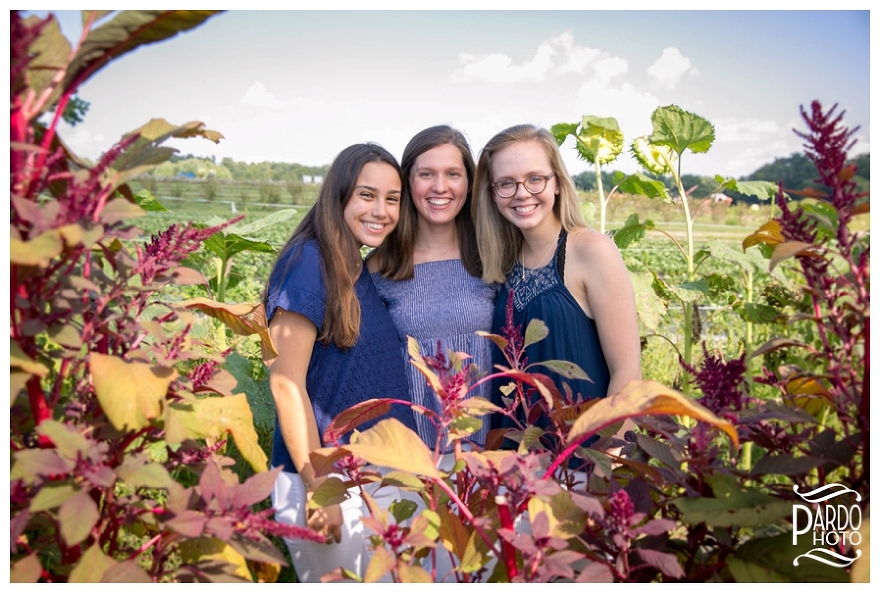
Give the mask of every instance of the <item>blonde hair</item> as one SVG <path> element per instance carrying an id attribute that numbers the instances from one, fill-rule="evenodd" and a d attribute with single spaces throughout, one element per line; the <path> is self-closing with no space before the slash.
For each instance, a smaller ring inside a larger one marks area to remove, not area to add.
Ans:
<path id="1" fill-rule="evenodd" d="M 586 226 L 580 210 L 576 189 L 566 169 L 554 137 L 545 129 L 529 124 L 524 124 L 507 128 L 494 136 L 481 151 L 476 169 L 472 210 L 476 228 L 477 243 L 483 267 L 483 281 L 488 282 L 504 282 L 508 273 L 512 268 L 522 245 L 523 237 L 519 229 L 501 215 L 495 203 L 492 175 L 493 159 L 499 151 L 517 143 L 534 142 L 543 148 L 555 177 L 559 193 L 554 202 L 553 212 L 566 232 Z"/>

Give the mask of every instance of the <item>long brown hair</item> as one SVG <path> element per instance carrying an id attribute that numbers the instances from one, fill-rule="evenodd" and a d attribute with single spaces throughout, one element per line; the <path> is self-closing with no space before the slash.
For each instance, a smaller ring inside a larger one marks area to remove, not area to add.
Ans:
<path id="1" fill-rule="evenodd" d="M 405 147 L 401 161 L 403 198 L 401 204 L 398 224 L 389 236 L 375 251 L 374 256 L 378 270 L 385 276 L 397 281 L 414 277 L 413 255 L 417 230 L 417 213 L 411 196 L 411 176 L 418 157 L 433 148 L 446 144 L 454 146 L 460 152 L 467 177 L 467 191 L 465 203 L 455 220 L 461 260 L 464 267 L 470 275 L 480 278 L 482 274 L 482 267 L 477 247 L 476 234 L 472 212 L 472 199 L 475 165 L 470 146 L 462 133 L 448 125 L 438 125 L 423 130 L 415 135 Z"/>
<path id="2" fill-rule="evenodd" d="M 492 185 L 492 165 L 494 157 L 501 150 L 519 142 L 535 142 L 543 148 L 553 171 L 560 193 L 554 201 L 553 212 L 560 221 L 564 230 L 568 231 L 586 226 L 579 208 L 576 190 L 564 164 L 555 139 L 547 130 L 528 124 L 509 127 L 495 135 L 481 151 L 476 171 L 474 189 L 473 216 L 475 221 L 477 242 L 483 266 L 483 281 L 488 282 L 504 282 L 507 274 L 512 268 L 517 254 L 520 250 L 523 239 L 521 231 L 501 215 L 495 203 Z"/>
<path id="3" fill-rule="evenodd" d="M 314 205 L 305 216 L 279 253 L 269 275 L 270 281 L 276 273 L 285 274 L 296 253 L 287 258 L 288 251 L 299 251 L 306 240 L 316 239 L 321 257 L 327 298 L 323 326 L 318 338 L 324 344 L 334 343 L 341 349 L 351 348 L 356 343 L 359 336 L 361 309 L 354 285 L 362 265 L 360 245 L 344 220 L 344 209 L 353 194 L 358 177 L 364 165 L 371 162 L 388 164 L 393 167 L 402 178 L 400 166 L 394 156 L 381 146 L 373 143 L 364 143 L 350 146 L 341 151 L 331 164 Z M 268 307 L 268 283 L 264 295 L 264 306 Z M 279 261 L 289 262 L 285 269 L 279 269 Z"/>

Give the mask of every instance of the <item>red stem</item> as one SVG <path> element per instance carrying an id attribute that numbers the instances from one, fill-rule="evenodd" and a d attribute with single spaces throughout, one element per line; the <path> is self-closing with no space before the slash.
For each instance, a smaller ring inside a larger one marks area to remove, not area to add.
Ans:
<path id="1" fill-rule="evenodd" d="M 505 539 L 501 538 L 503 560 L 508 574 L 508 581 L 511 581 L 518 573 L 516 562 L 516 551 L 512 544 Z M 514 525 L 510 510 L 507 505 L 506 497 L 500 496 L 496 498 L 497 506 L 499 513 L 502 528 L 508 529 L 514 532 Z"/>

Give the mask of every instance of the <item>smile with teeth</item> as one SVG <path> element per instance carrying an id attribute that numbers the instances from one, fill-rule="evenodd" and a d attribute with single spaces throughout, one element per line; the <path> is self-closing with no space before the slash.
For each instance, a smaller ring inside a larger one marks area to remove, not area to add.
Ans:
<path id="1" fill-rule="evenodd" d="M 379 232 L 384 230 L 385 224 L 381 223 L 364 221 L 366 222 L 362 223 L 370 230 Z"/>
<path id="2" fill-rule="evenodd" d="M 448 204 L 452 201 L 451 199 L 437 198 L 426 199 L 428 203 L 434 206 L 444 206 Z"/>
<path id="3" fill-rule="evenodd" d="M 531 212 L 535 210 L 538 206 L 537 204 L 532 204 L 530 205 L 525 205 L 517 206 L 513 208 L 517 213 L 522 214 L 526 214 Z"/>

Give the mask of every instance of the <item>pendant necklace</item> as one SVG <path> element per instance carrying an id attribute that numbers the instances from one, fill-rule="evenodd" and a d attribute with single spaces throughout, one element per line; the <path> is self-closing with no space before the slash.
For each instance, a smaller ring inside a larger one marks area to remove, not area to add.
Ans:
<path id="1" fill-rule="evenodd" d="M 524 240 L 521 246 L 520 260 L 521 270 L 521 279 L 525 280 L 526 273 L 526 269 L 524 263 L 524 245 L 525 241 Z M 558 238 L 556 243 L 551 243 L 550 247 L 539 261 L 543 261 L 547 256 L 553 248 L 554 246 L 558 245 Z"/>

